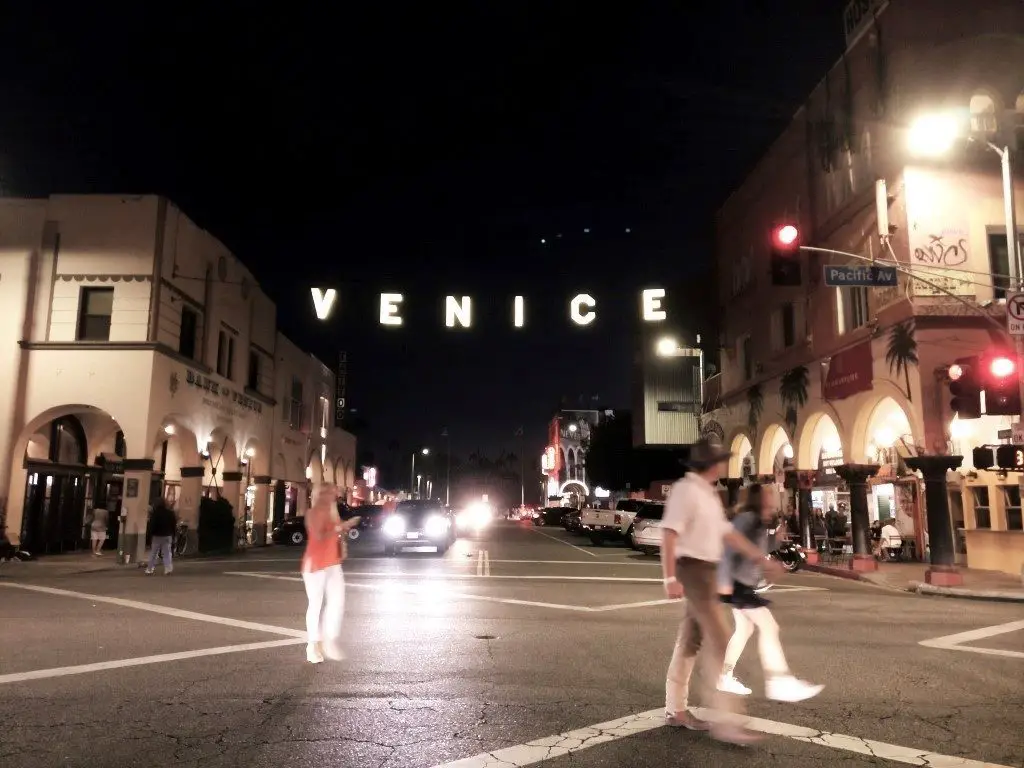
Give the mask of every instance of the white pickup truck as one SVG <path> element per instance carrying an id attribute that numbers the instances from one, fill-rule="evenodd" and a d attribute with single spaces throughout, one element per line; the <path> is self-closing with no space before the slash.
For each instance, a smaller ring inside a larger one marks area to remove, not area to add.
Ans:
<path id="1" fill-rule="evenodd" d="M 590 539 L 593 544 L 600 545 L 607 541 L 621 541 L 625 539 L 627 532 L 632 524 L 637 512 L 644 502 L 636 499 L 624 499 L 617 501 L 614 510 L 584 508 L 581 512 L 581 529 Z"/>

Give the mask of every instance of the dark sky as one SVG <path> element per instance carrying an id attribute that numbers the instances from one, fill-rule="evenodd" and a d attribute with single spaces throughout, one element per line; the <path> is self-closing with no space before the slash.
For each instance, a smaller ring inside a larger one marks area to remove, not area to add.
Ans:
<path id="1" fill-rule="evenodd" d="M 648 284 L 701 290 L 710 252 L 711 213 L 842 51 L 841 3 L 824 0 L 718 0 L 710 3 L 618 3 L 606 14 L 594 3 L 520 2 L 352 4 L 302 11 L 300 2 L 189 13 L 182 4 L 140 5 L 136 15 L 107 15 L 92 5 L 67 4 L 53 14 L 8 8 L 0 51 L 0 177 L 5 195 L 108 191 L 165 194 L 221 239 L 249 266 L 278 305 L 280 327 L 332 366 L 339 348 L 349 351 L 349 401 L 370 424 L 366 442 L 381 458 L 387 443 L 438 445 L 441 428 L 449 426 L 455 451 L 516 449 L 515 428 L 525 426 L 528 458 L 542 452 L 545 423 L 564 396 L 572 403 L 597 396 L 607 406 L 628 406 L 632 335 L 638 290 Z M 473 294 L 482 317 L 471 332 L 443 331 L 442 303 L 445 292 Z M 406 327 L 386 332 L 377 326 L 375 300 L 383 288 L 407 295 Z M 308 289 L 313 283 L 340 288 L 347 311 L 325 326 L 316 322 Z M 583 288 L 599 298 L 599 321 L 586 330 L 570 327 L 567 299 Z M 528 329 L 510 329 L 510 295 L 528 295 Z"/>

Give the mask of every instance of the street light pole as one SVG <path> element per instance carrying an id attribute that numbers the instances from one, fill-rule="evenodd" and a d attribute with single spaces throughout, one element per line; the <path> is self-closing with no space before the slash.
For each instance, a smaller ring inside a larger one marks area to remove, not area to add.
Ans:
<path id="1" fill-rule="evenodd" d="M 410 497 L 414 496 L 415 482 L 415 478 L 416 474 L 415 470 L 416 456 L 415 450 L 412 454 L 411 464 L 410 485 Z"/>
<path id="2" fill-rule="evenodd" d="M 1015 191 L 1012 170 L 1011 151 L 1008 145 L 1001 149 L 992 143 L 987 145 L 1000 156 L 1001 164 L 1005 219 L 1008 265 L 1015 278 L 1014 282 L 1017 291 L 1024 291 L 1024 268 L 1017 229 L 1015 205 Z M 1015 343 L 1018 383 L 1020 399 L 1024 403 L 1024 352 L 1024 336 L 1016 335 Z M 1018 415 L 1018 423 L 1022 419 Z"/>
<path id="3" fill-rule="evenodd" d="M 446 444 L 446 506 L 450 506 L 450 479 L 451 457 L 451 447 L 450 436 L 446 428 L 445 432 Z"/>

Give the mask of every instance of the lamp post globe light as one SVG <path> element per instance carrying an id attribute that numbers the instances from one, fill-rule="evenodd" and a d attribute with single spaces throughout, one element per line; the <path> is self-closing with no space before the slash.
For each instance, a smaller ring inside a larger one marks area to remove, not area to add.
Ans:
<path id="1" fill-rule="evenodd" d="M 416 468 L 416 457 L 418 453 L 424 456 L 428 456 L 430 453 L 430 447 L 423 447 L 423 448 L 412 453 L 410 480 L 410 497 L 418 495 L 418 487 Z"/>
<path id="2" fill-rule="evenodd" d="M 663 337 L 656 343 L 656 353 L 660 356 L 667 357 L 674 356 L 678 348 L 678 343 L 674 338 L 668 337 Z"/>

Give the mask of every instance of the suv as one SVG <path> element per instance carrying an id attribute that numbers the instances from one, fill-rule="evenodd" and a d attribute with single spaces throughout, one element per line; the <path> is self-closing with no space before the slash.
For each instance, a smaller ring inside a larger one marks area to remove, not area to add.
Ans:
<path id="1" fill-rule="evenodd" d="M 455 540 L 455 525 L 451 512 L 440 502 L 429 500 L 408 500 L 399 502 L 394 512 L 384 518 L 380 528 L 384 543 L 384 554 L 390 556 L 408 546 L 434 546 L 439 554 L 444 554 Z"/>
<path id="2" fill-rule="evenodd" d="M 638 509 L 629 533 L 629 544 L 632 548 L 648 554 L 657 554 L 660 550 L 662 537 L 661 532 L 661 522 L 664 511 L 664 504 L 656 502 L 645 502 Z"/>

